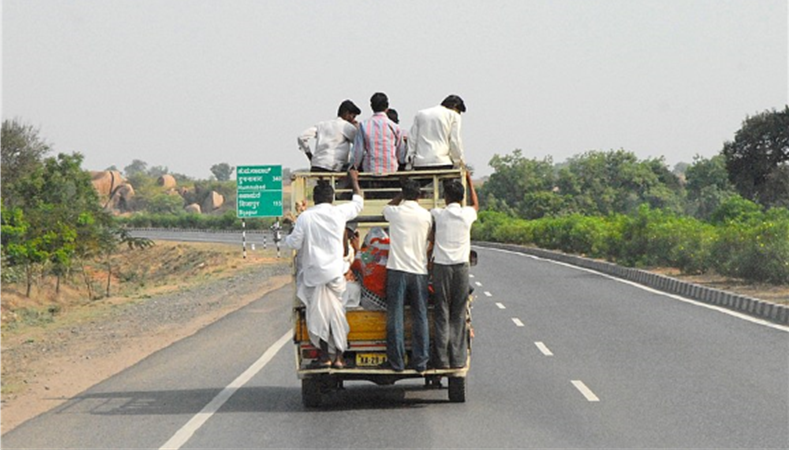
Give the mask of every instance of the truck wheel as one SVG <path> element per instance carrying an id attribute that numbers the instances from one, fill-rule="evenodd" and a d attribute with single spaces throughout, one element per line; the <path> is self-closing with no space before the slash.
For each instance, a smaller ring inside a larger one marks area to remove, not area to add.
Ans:
<path id="1" fill-rule="evenodd" d="M 312 378 L 302 379 L 302 402 L 305 407 L 312 408 L 320 406 L 321 402 L 321 392 L 319 380 Z"/>
<path id="2" fill-rule="evenodd" d="M 449 377 L 448 389 L 449 399 L 452 402 L 461 403 L 465 402 L 466 398 L 466 377 Z"/>

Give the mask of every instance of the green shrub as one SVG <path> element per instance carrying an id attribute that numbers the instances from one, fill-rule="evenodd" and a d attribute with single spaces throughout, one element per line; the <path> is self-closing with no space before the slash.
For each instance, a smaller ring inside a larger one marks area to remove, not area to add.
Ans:
<path id="1" fill-rule="evenodd" d="M 780 284 L 789 284 L 789 212 L 784 208 L 775 208 L 764 214 L 762 221 L 750 217 L 745 220 L 731 221 L 721 227 L 712 249 L 712 259 L 715 270 L 722 274 L 747 280 Z"/>
<path id="2" fill-rule="evenodd" d="M 510 219 L 501 224 L 494 230 L 492 235 L 494 241 L 501 242 L 512 243 L 520 245 L 528 245 L 533 243 L 533 232 L 530 221 L 515 219 Z"/>
<path id="3" fill-rule="evenodd" d="M 496 242 L 497 240 L 493 238 L 493 231 L 497 229 L 502 224 L 507 221 L 514 220 L 509 216 L 503 212 L 493 211 L 481 211 L 478 216 L 478 220 L 473 224 L 471 232 L 472 234 L 472 239 L 483 241 L 492 241 Z"/>
<path id="4" fill-rule="evenodd" d="M 159 193 L 150 198 L 147 205 L 147 212 L 155 214 L 168 214 L 175 215 L 184 213 L 184 200 L 178 195 L 172 195 L 165 193 Z"/>
<path id="5" fill-rule="evenodd" d="M 762 220 L 762 208 L 757 204 L 738 195 L 734 195 L 725 199 L 711 215 L 710 221 L 715 224 L 722 224 L 733 221 L 739 222 L 753 220 Z"/>

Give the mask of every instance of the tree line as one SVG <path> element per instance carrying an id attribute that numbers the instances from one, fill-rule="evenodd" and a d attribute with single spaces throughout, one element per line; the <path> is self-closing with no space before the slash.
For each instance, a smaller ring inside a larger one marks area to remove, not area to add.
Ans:
<path id="1" fill-rule="evenodd" d="M 241 229 L 241 222 L 235 215 L 236 183 L 231 178 L 235 168 L 226 163 L 217 163 L 210 168 L 214 179 L 196 180 L 184 175 L 170 172 L 166 166 L 151 166 L 136 158 L 122 171 L 136 193 L 128 207 L 132 213 L 129 217 L 118 217 L 105 210 L 91 181 L 90 172 L 82 168 L 83 157 L 80 153 L 52 155 L 54 149 L 41 135 L 38 129 L 17 119 L 2 122 L 2 159 L 0 166 L 0 254 L 2 258 L 2 282 L 23 282 L 28 297 L 37 278 L 52 276 L 56 278 L 55 291 L 59 291 L 62 277 L 82 277 L 90 298 L 98 297 L 99 292 L 94 292 L 86 264 L 97 261 L 104 265 L 107 275 L 104 295 L 110 296 L 112 273 L 111 257 L 121 244 L 137 250 L 153 245 L 152 240 L 131 237 L 127 227 L 205 228 L 226 229 Z M 226 198 L 226 207 L 210 215 L 188 214 L 184 211 L 184 201 L 202 203 L 203 197 L 214 190 Z M 157 179 L 163 175 L 172 175 L 181 186 L 191 185 L 190 189 L 174 196 L 157 185 Z M 266 229 L 272 220 L 248 219 L 246 229 Z M 119 171 L 114 165 L 106 170 Z"/>
<path id="2" fill-rule="evenodd" d="M 560 164 L 554 164 L 551 158 L 537 159 L 524 157 L 520 149 L 506 155 L 495 155 L 490 162 L 495 171 L 479 192 L 484 211 L 474 229 L 474 239 L 528 244 L 603 258 L 627 265 L 648 266 L 663 265 L 676 267 L 688 273 L 701 273 L 713 270 L 722 274 L 754 281 L 789 283 L 789 107 L 780 111 L 772 110 L 745 118 L 733 141 L 724 143 L 720 153 L 710 158 L 696 156 L 691 164 L 679 164 L 671 171 L 662 158 L 639 160 L 634 153 L 623 150 L 589 151 L 575 156 Z"/>
<path id="3" fill-rule="evenodd" d="M 662 158 L 639 159 L 629 150 L 587 151 L 555 165 L 551 158 L 526 158 L 521 150 L 491 158 L 494 173 L 478 191 L 483 209 L 473 231 L 475 239 L 531 244 L 604 258 L 627 265 L 671 265 L 691 274 L 714 270 L 733 277 L 789 284 L 789 106 L 780 111 L 768 111 L 746 118 L 732 141 L 724 143 L 720 153 L 710 158 L 696 156 L 692 162 L 669 169 Z M 52 149 L 35 128 L 16 120 L 2 121 L 1 202 L 2 280 L 25 282 L 28 297 L 35 274 L 56 277 L 58 287 L 62 277 L 82 274 L 90 291 L 90 283 L 84 269 L 85 261 L 106 261 L 108 296 L 112 271 L 110 257 L 121 243 L 137 249 L 153 244 L 148 240 L 131 238 L 125 226 L 240 229 L 240 222 L 231 208 L 206 216 L 184 213 L 183 204 L 153 187 L 156 177 L 168 173 L 168 168 L 135 160 L 123 170 L 137 192 L 136 214 L 120 219 L 103 210 L 80 153 L 50 155 Z M 196 181 L 180 174 L 172 174 L 180 183 L 195 182 L 195 192 L 215 189 L 230 197 L 229 206 L 234 206 L 235 183 L 231 178 L 234 168 L 224 162 L 210 167 L 215 179 Z M 249 219 L 246 228 L 265 229 L 272 220 Z"/>

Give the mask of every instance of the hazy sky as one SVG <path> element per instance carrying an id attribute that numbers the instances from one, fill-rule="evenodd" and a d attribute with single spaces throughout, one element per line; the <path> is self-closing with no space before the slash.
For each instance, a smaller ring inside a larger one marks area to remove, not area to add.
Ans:
<path id="1" fill-rule="evenodd" d="M 369 118 L 369 97 L 378 90 L 387 93 L 405 128 L 410 128 L 415 111 L 438 104 L 448 93 L 463 96 L 469 111 L 463 115 L 463 135 L 467 158 L 481 176 L 491 173 L 490 157 L 520 148 L 527 157 L 553 156 L 555 163 L 589 150 L 627 149 L 642 158 L 664 156 L 668 165 L 717 154 L 726 140 L 732 140 L 744 117 L 788 104 L 787 0 L 644 0 L 382 1 L 2 0 L 2 118 L 17 118 L 36 127 L 57 152 L 82 152 L 87 169 L 123 168 L 135 159 L 194 177 L 207 178 L 214 163 L 237 165 L 278 164 L 295 169 L 309 165 L 295 143 L 298 133 L 319 121 L 334 118 L 340 101 L 350 97 Z"/>

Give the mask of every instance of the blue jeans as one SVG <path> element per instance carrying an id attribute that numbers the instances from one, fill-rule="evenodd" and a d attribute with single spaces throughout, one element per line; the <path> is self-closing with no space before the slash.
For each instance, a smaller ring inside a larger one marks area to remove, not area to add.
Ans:
<path id="1" fill-rule="evenodd" d="M 428 276 L 389 269 L 387 273 L 387 359 L 394 370 L 401 370 L 405 369 L 404 309 L 405 299 L 409 299 L 412 316 L 411 343 L 412 350 L 411 357 L 411 366 L 417 370 L 425 370 L 429 359 L 429 326 L 427 318 Z"/>

